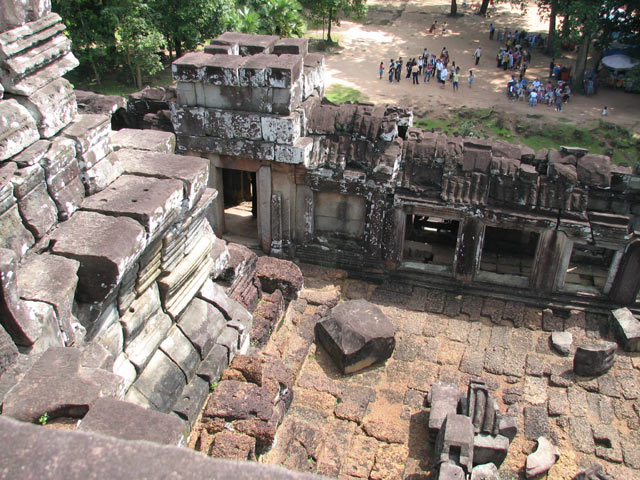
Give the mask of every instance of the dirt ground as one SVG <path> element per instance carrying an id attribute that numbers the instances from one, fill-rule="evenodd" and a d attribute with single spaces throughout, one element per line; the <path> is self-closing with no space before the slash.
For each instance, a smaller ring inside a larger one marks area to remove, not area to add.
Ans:
<path id="1" fill-rule="evenodd" d="M 440 112 L 449 108 L 470 107 L 482 108 L 491 107 L 509 112 L 520 112 L 524 115 L 535 112 L 551 121 L 559 117 L 570 118 L 577 126 L 599 120 L 604 105 L 610 107 L 608 121 L 624 125 L 640 134 L 640 95 L 603 88 L 594 96 L 575 95 L 561 113 L 556 113 L 553 108 L 544 106 L 531 108 L 524 102 L 515 103 L 508 101 L 505 92 L 510 73 L 496 68 L 495 56 L 501 44 L 496 40 L 489 40 L 489 24 L 493 23 L 496 29 L 522 29 L 545 33 L 548 28 L 547 22 L 541 19 L 533 1 L 525 14 L 506 4 L 499 6 L 490 17 L 484 18 L 474 14 L 459 1 L 457 11 L 463 15 L 453 18 L 448 17 L 450 2 L 446 0 L 368 0 L 370 11 L 367 19 L 361 22 L 344 21 L 332 29 L 332 37 L 343 47 L 338 54 L 326 54 L 326 86 L 339 83 L 359 90 L 375 103 L 395 103 L 410 106 L 417 110 Z M 461 66 L 461 84 L 458 92 L 453 91 L 450 82 L 445 89 L 440 89 L 436 82 L 416 86 L 403 77 L 400 83 L 389 84 L 386 74 L 389 59 L 402 56 L 404 63 L 411 57 L 417 57 L 425 47 L 432 53 L 439 53 L 444 46 L 449 50 L 451 59 Z M 532 63 L 526 74 L 530 78 L 547 78 L 550 58 L 537 49 L 532 52 Z M 427 33 L 433 20 L 438 20 L 439 25 L 448 21 L 448 31 L 443 35 L 439 28 L 436 35 Z M 483 55 L 478 66 L 474 65 L 473 53 L 478 45 L 483 47 Z M 566 55 L 555 59 L 559 64 L 574 65 L 575 60 Z M 468 88 L 467 75 L 472 67 L 475 75 L 473 87 Z M 379 80 L 378 67 L 381 60 L 385 66 L 385 75 Z M 309 33 L 320 37 L 322 31 L 313 31 Z M 592 57 L 589 67 L 596 62 Z"/>

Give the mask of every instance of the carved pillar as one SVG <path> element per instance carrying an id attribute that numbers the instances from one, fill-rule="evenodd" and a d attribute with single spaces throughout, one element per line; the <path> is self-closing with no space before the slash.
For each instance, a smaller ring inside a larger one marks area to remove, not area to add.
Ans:
<path id="1" fill-rule="evenodd" d="M 402 262 L 405 236 L 406 232 L 406 223 L 407 215 L 403 208 L 393 208 L 393 232 L 392 239 L 389 243 L 390 247 L 387 255 L 388 261 L 395 262 L 398 264 Z"/>
<path id="2" fill-rule="evenodd" d="M 633 304 L 640 290 L 640 240 L 635 240 L 627 245 L 625 249 L 612 285 L 609 292 L 609 296 L 613 302 L 620 304 L 627 305 Z"/>
<path id="3" fill-rule="evenodd" d="M 552 292 L 556 291 L 564 285 L 567 269 L 571 255 L 573 242 L 568 239 L 566 233 L 556 230 L 548 230 L 540 234 L 532 271 L 530 279 L 530 284 L 533 289 L 542 292 Z"/>
<path id="4" fill-rule="evenodd" d="M 480 263 L 485 231 L 485 225 L 480 218 L 472 217 L 466 217 L 461 222 L 459 227 L 453 267 L 454 277 L 458 280 L 468 282 L 472 281 L 479 267 Z"/>
<path id="5" fill-rule="evenodd" d="M 364 234 L 364 257 L 378 262 L 382 260 L 382 247 L 384 236 L 385 200 L 385 196 L 373 196 L 367 203 L 366 208 Z"/>
<path id="6" fill-rule="evenodd" d="M 282 196 L 280 192 L 274 192 L 271 196 L 271 250 L 272 254 L 282 254 Z"/>
<path id="7" fill-rule="evenodd" d="M 258 217 L 257 219 L 258 231 L 258 236 L 261 247 L 265 253 L 269 253 L 271 249 L 272 232 L 271 231 L 271 205 L 272 193 L 271 170 L 271 166 L 261 166 L 257 172 Z"/>

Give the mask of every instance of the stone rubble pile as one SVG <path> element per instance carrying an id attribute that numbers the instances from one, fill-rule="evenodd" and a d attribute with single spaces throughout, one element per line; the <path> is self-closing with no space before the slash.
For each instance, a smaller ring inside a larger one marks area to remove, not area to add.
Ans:
<path id="1" fill-rule="evenodd" d="M 255 255 L 245 255 L 233 265 L 231 250 L 213 232 L 211 206 L 219 193 L 209 186 L 209 161 L 198 157 L 175 155 L 175 135 L 157 131 L 112 131 L 110 114 L 123 107 L 116 100 L 102 101 L 105 113 L 78 113 L 75 92 L 61 76 L 77 64 L 59 16 L 50 12 L 50 3 L 31 1 L 27 15 L 24 5 L 7 10 L 6 21 L 17 21 L 0 34 L 0 78 L 3 88 L 0 103 L 0 307 L 3 316 L 0 331 L 0 397 L 4 414 L 31 422 L 44 415 L 82 417 L 98 397 L 109 396 L 179 417 L 189 429 L 206 399 L 210 388 L 237 353 L 249 350 L 253 311 L 262 295 Z M 100 351 L 100 361 L 82 356 L 87 344 Z"/>
<path id="2" fill-rule="evenodd" d="M 499 467 L 507 456 L 509 446 L 517 434 L 517 424 L 515 418 L 500 413 L 497 400 L 489 394 L 489 390 L 484 381 L 478 379 L 470 381 L 466 395 L 462 395 L 455 383 L 437 382 L 433 384 L 427 398 L 430 407 L 428 424 L 429 438 L 436 443 L 434 457 L 439 467 L 438 479 L 443 480 L 450 480 L 471 475 L 477 466 L 482 466 L 481 470 L 485 469 L 487 463 Z"/>

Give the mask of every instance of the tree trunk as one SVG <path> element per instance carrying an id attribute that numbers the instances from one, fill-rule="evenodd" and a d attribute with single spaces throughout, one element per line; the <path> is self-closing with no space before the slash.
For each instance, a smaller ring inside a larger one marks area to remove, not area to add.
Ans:
<path id="1" fill-rule="evenodd" d="M 557 5 L 557 0 L 551 0 L 551 8 L 549 22 L 549 26 L 548 39 L 546 48 L 546 52 L 548 55 L 555 56 L 556 50 L 556 45 L 555 47 L 556 39 L 556 27 Z"/>
<path id="2" fill-rule="evenodd" d="M 141 69 L 139 65 L 136 65 L 136 69 L 135 67 L 136 73 L 136 84 L 137 88 L 142 89 L 142 73 Z"/>
<path id="3" fill-rule="evenodd" d="M 329 44 L 333 43 L 331 37 L 331 27 L 333 19 L 333 9 L 329 9 L 328 21 L 327 34 L 327 43 L 329 43 Z"/>
<path id="4" fill-rule="evenodd" d="M 451 3 L 450 15 L 451 17 L 455 17 L 457 14 L 457 4 L 456 0 L 452 0 Z"/>
<path id="5" fill-rule="evenodd" d="M 591 39 L 591 33 L 584 33 L 582 39 L 583 39 L 579 49 L 575 67 L 572 77 L 572 83 L 574 90 L 580 91 L 584 91 L 584 73 L 586 69 L 586 66 Z"/>
<path id="6" fill-rule="evenodd" d="M 180 40 L 174 39 L 174 43 L 176 55 L 176 58 L 181 58 L 182 56 L 182 45 Z"/>
<path id="7" fill-rule="evenodd" d="M 101 77 L 97 68 L 97 66 L 93 58 L 92 57 L 90 61 L 92 69 L 93 70 L 95 79 L 97 84 L 100 85 L 101 85 Z"/>
<path id="8" fill-rule="evenodd" d="M 483 0 L 479 10 L 478 13 L 480 15 L 486 15 L 489 4 L 489 0 Z"/>

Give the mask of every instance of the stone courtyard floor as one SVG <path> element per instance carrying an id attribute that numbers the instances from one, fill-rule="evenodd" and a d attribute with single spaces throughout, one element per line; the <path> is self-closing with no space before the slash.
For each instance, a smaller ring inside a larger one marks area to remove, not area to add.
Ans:
<path id="1" fill-rule="evenodd" d="M 465 392 L 470 378 L 476 376 L 486 380 L 502 411 L 517 417 L 519 431 L 500 470 L 502 480 L 524 478 L 525 457 L 536 448 L 535 439 L 544 434 L 559 447 L 562 455 L 546 479 L 569 479 L 592 463 L 599 462 L 614 479 L 640 479 L 640 354 L 618 351 L 613 369 L 596 379 L 576 378 L 572 371 L 572 356 L 562 357 L 550 347 L 550 331 L 564 329 L 574 334 L 574 345 L 611 337 L 603 330 L 607 316 L 574 311 L 552 316 L 520 303 L 451 294 L 402 285 L 379 285 L 348 279 L 345 272 L 301 265 L 306 285 L 299 299 L 293 302 L 264 350 L 280 356 L 297 374 L 293 403 L 279 428 L 274 448 L 259 461 L 342 479 L 419 479 L 436 478 L 426 427 L 429 412 L 424 400 L 432 384 L 438 380 L 456 382 Z M 325 351 L 314 343 L 313 325 L 338 301 L 364 298 L 378 305 L 396 327 L 396 350 L 387 362 L 349 376 L 341 375 Z"/>

